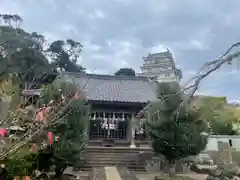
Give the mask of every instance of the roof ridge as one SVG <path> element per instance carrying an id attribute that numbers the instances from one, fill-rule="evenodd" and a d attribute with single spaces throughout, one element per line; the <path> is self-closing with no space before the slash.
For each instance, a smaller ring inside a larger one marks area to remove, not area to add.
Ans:
<path id="1" fill-rule="evenodd" d="M 93 79 L 98 79 L 115 80 L 138 80 L 149 81 L 151 80 L 147 77 L 141 76 L 132 76 L 116 75 L 99 74 L 82 73 L 65 72 L 64 71 L 63 75 L 68 75 L 73 76 L 77 78 L 78 77 L 87 77 Z"/>
<path id="2" fill-rule="evenodd" d="M 86 96 L 88 100 L 97 101 L 121 102 L 142 103 L 147 103 L 156 99 L 156 94 L 157 82 L 146 77 L 138 76 L 133 77 L 127 76 L 103 75 L 95 74 L 73 73 L 64 73 L 63 78 L 75 79 L 75 81 L 80 87 L 85 85 L 87 80 L 89 80 L 88 84 L 85 90 Z"/>

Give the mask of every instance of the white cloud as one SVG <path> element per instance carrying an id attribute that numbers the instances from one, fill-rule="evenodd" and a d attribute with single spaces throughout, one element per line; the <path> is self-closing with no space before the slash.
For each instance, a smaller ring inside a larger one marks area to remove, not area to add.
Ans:
<path id="1" fill-rule="evenodd" d="M 102 47 L 96 44 L 88 44 L 84 43 L 84 47 L 88 49 L 89 51 L 96 52 L 100 51 L 102 48 Z"/>
<path id="2" fill-rule="evenodd" d="M 163 52 L 167 50 L 167 47 L 165 45 L 159 44 L 155 46 L 150 49 L 150 53 L 156 53 Z"/>
<path id="3" fill-rule="evenodd" d="M 92 70 L 88 69 L 86 71 L 87 73 L 96 74 L 104 74 L 102 75 L 107 74 L 108 74 L 108 71 L 104 70 L 100 70 L 95 68 L 95 69 Z"/>
<path id="4" fill-rule="evenodd" d="M 204 43 L 199 40 L 193 39 L 189 40 L 191 41 L 178 42 L 174 42 L 173 45 L 173 47 L 179 50 L 186 51 L 196 50 L 200 51 L 204 51 L 208 49 L 208 45 Z"/>
<path id="5" fill-rule="evenodd" d="M 199 50 L 204 50 L 205 48 L 204 44 L 198 40 L 191 40 L 190 43 L 191 47 L 192 45 L 194 49 L 195 48 Z"/>
<path id="6" fill-rule="evenodd" d="M 56 1 L 57 0 L 42 0 L 43 3 L 47 5 L 55 5 Z"/>
<path id="7" fill-rule="evenodd" d="M 50 32 L 44 32 L 42 33 L 41 33 L 45 38 L 48 42 L 50 42 L 54 41 L 58 39 L 59 39 L 61 38 L 57 35 Z"/>
<path id="8" fill-rule="evenodd" d="M 139 66 L 143 63 L 142 56 L 147 56 L 148 53 L 153 53 L 165 51 L 167 46 L 172 51 L 175 60 L 183 71 L 184 80 L 192 77 L 195 73 L 206 60 L 213 59 L 225 50 L 228 45 L 240 39 L 238 22 L 239 18 L 239 0 L 233 0 L 229 3 L 224 1 L 217 3 L 206 0 L 182 1 L 156 0 L 147 1 L 145 0 L 100 0 L 102 1 L 94 0 L 83 1 L 72 0 L 67 4 L 62 0 L 46 0 L 39 2 L 28 0 L 23 1 L 17 0 L 0 0 L 0 13 L 17 13 L 24 18 L 24 29 L 41 33 L 49 40 L 72 38 L 82 43 L 84 47 L 79 62 L 93 73 L 112 73 L 121 67 L 130 67 L 139 72 Z M 204 93 L 228 94 L 233 99 L 240 98 L 239 94 L 236 90 L 239 86 L 239 76 L 237 71 L 231 71 L 231 66 L 226 66 L 221 73 L 215 73 L 202 83 L 200 90 Z M 183 7 L 187 11 L 182 11 Z M 52 8 L 54 1 L 56 2 Z M 45 4 L 49 2 L 49 6 Z"/>
<path id="9" fill-rule="evenodd" d="M 94 12 L 88 15 L 90 19 L 94 19 L 92 20 L 98 19 L 102 19 L 106 17 L 107 16 L 103 13 L 104 12 L 99 9 L 95 9 Z"/>
<path id="10" fill-rule="evenodd" d="M 63 32 L 67 33 L 65 35 L 69 37 L 75 36 L 75 37 L 79 35 L 79 32 L 77 28 L 71 24 L 66 23 L 62 23 L 60 26 L 60 27 L 63 31 Z"/>
<path id="11" fill-rule="evenodd" d="M 24 14 L 24 9 L 21 5 L 21 3 L 18 3 L 18 2 L 14 0 L 10 1 L 6 0 L 1 0 L 0 5 L 0 13 L 5 14 L 17 14 L 21 16 L 25 15 Z"/>
<path id="12" fill-rule="evenodd" d="M 183 80 L 182 78 L 181 83 L 183 86 L 187 86 L 189 84 L 193 77 L 194 77 L 198 74 L 197 73 L 195 70 L 191 69 L 192 70 L 187 70 L 183 71 Z"/>
<path id="13" fill-rule="evenodd" d="M 115 2 L 127 5 L 133 2 L 135 0 L 112 0 Z"/>

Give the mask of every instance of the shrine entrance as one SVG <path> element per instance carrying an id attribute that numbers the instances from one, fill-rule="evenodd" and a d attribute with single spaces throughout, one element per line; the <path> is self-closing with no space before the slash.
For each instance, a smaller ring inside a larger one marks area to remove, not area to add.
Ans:
<path id="1" fill-rule="evenodd" d="M 90 138 L 91 140 L 102 139 L 125 140 L 127 139 L 128 126 L 128 123 L 131 117 L 131 114 L 117 113 L 116 113 L 96 112 L 95 113 L 91 113 L 90 120 L 90 133 L 89 131 Z"/>

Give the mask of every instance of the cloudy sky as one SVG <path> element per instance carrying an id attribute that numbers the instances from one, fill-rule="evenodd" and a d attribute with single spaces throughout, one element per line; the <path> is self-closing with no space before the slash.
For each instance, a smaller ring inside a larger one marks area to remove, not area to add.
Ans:
<path id="1" fill-rule="evenodd" d="M 215 59 L 225 52 L 230 45 L 240 40 L 240 25 L 238 24 L 240 19 L 240 0 L 132 0 L 71 0 L 67 1 L 63 0 L 0 0 L 0 13 L 10 13 L 19 14 L 24 20 L 22 27 L 30 32 L 36 31 L 44 35 L 49 41 L 60 39 L 72 38 L 81 42 L 84 46 L 80 63 L 91 72 L 105 74 L 112 74 L 118 69 L 122 67 L 130 67 L 139 72 L 139 66 L 143 63 L 142 57 L 147 55 L 150 52 L 154 53 L 169 48 L 173 53 L 177 66 L 183 70 L 184 82 L 195 74 L 201 67 L 204 62 Z M 240 99 L 240 75 L 240 61 L 238 66 L 226 66 L 220 71 L 215 73 L 204 81 L 200 89 L 200 93 L 212 95 L 226 96 L 231 100 Z"/>

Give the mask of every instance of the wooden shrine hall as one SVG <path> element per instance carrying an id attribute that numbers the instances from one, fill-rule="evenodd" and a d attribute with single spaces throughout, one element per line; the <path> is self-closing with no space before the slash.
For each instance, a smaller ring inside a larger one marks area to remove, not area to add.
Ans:
<path id="1" fill-rule="evenodd" d="M 84 92 L 91 108 L 91 112 L 89 118 L 90 122 L 89 123 L 88 132 L 89 144 L 91 143 L 95 145 L 108 146 L 125 146 L 136 147 L 142 143 L 146 143 L 149 140 L 146 134 L 145 128 L 143 123 L 143 119 L 136 118 L 136 116 L 148 103 L 157 99 L 156 94 L 158 82 L 145 77 L 133 76 L 135 77 L 125 76 L 99 75 L 91 74 L 64 73 L 63 78 L 69 81 L 72 81 L 77 84 L 80 88 L 84 88 Z"/>

